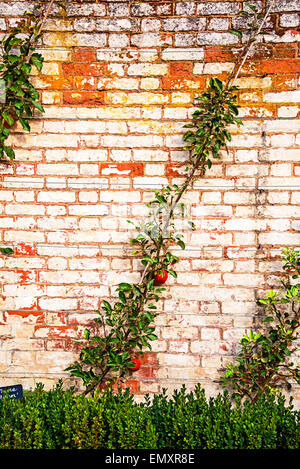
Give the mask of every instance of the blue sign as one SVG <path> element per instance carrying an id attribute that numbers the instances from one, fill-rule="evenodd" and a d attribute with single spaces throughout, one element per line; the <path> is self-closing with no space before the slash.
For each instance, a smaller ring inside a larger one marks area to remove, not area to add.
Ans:
<path id="1" fill-rule="evenodd" d="M 14 385 L 12 386 L 0 387 L 0 399 L 2 399 L 3 393 L 7 393 L 10 398 L 13 399 L 22 399 L 23 397 L 23 390 L 22 385 Z"/>

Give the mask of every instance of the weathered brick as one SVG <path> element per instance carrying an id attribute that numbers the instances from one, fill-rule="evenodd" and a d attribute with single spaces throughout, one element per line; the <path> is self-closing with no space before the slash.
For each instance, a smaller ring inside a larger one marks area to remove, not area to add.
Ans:
<path id="1" fill-rule="evenodd" d="M 185 49 L 175 48 L 167 48 L 163 50 L 162 55 L 162 59 L 167 61 L 172 60 L 180 61 L 199 60 L 203 60 L 204 56 L 204 50 L 201 48 L 189 48 Z"/>
<path id="2" fill-rule="evenodd" d="M 171 18 L 164 20 L 163 24 L 165 32 L 166 31 L 195 31 L 204 30 L 206 25 L 206 20 L 203 18 L 190 18 L 186 17 L 188 18 Z"/>
<path id="3" fill-rule="evenodd" d="M 3 351 L 0 357 L 0 368 L 10 380 L 12 371 L 24 384 L 35 384 L 23 376 L 29 369 L 49 387 L 70 362 L 78 358 L 78 347 L 74 344 L 100 308 L 102 299 L 117 298 L 116 287 L 120 281 L 139 282 L 141 275 L 140 258 L 131 256 L 126 248 L 135 231 L 127 220 L 143 223 L 148 217 L 147 203 L 153 199 L 152 191 L 168 184 L 181 184 L 185 173 L 183 164 L 189 155 L 182 138 L 185 125 L 196 108 L 194 98 L 204 90 L 213 75 L 225 82 L 235 63 L 241 40 L 228 32 L 230 27 L 243 29 L 246 35 L 247 24 L 240 10 L 249 8 L 244 2 L 234 1 L 119 1 L 103 2 L 91 0 L 87 2 L 68 2 L 65 18 L 56 17 L 57 8 L 46 24 L 41 50 L 45 58 L 43 73 L 33 72 L 32 80 L 40 92 L 45 111 L 42 117 L 37 113 L 31 121 L 32 132 L 24 134 L 21 126 L 14 127 L 9 140 L 16 149 L 16 160 L 11 166 L 1 162 L 0 226 L 2 245 L 12 245 L 15 255 L 0 258 L 3 297 L 0 301 L 0 329 Z M 217 381 L 220 368 L 231 361 L 237 343 L 257 315 L 256 300 L 261 290 L 277 284 L 283 268 L 279 258 L 283 245 L 299 245 L 299 208 L 300 145 L 297 31 L 299 25 L 298 0 L 276 2 L 260 43 L 255 43 L 236 83 L 243 127 L 229 127 L 232 134 L 228 155 L 225 150 L 204 177 L 197 180 L 183 198 L 188 216 L 194 221 L 197 230 L 191 231 L 185 220 L 174 219 L 176 229 L 184 234 L 186 251 L 174 250 L 181 260 L 176 266 L 177 278 L 169 276 L 166 290 L 158 304 L 159 314 L 156 320 L 158 338 L 139 372 L 129 383 L 134 392 L 159 392 L 165 382 L 170 391 L 185 382 L 190 390 L 198 381 L 212 392 L 212 381 Z M 7 25 L 14 25 L 23 8 L 32 9 L 33 2 L 2 1 L 0 8 L 1 37 Z M 260 11 L 264 2 L 255 0 Z"/>

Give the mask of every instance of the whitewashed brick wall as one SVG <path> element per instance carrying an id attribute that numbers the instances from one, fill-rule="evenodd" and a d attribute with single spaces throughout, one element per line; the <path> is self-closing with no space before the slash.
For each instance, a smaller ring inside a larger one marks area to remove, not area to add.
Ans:
<path id="1" fill-rule="evenodd" d="M 49 388 L 62 376 L 67 384 L 74 383 L 63 369 L 78 357 L 76 341 L 93 318 L 102 301 L 114 295 L 116 285 L 122 281 L 137 282 L 140 277 L 141 265 L 129 254 L 128 241 L 132 236 L 126 219 L 140 220 L 147 215 L 144 204 L 152 198 L 151 189 L 182 180 L 181 162 L 185 159 L 182 137 L 185 124 L 195 108 L 194 98 L 204 90 L 211 75 L 224 79 L 232 68 L 240 38 L 229 33 L 231 28 L 246 27 L 241 13 L 246 1 L 127 1 L 67 1 L 67 14 L 59 17 L 57 11 L 47 22 L 41 46 L 45 59 L 44 72 L 33 77 L 46 112 L 32 120 L 30 135 L 15 127 L 10 141 L 18 155 L 12 164 L 0 164 L 0 244 L 14 247 L 15 255 L 1 258 L 0 343 L 0 384 L 22 382 L 27 389 L 42 381 Z M 178 278 L 168 280 L 168 288 L 160 302 L 160 313 L 156 323 L 159 339 L 145 356 L 141 369 L 130 377 L 128 383 L 136 394 L 158 392 L 164 387 L 171 391 L 185 383 L 189 390 L 200 381 L 209 394 L 218 393 L 221 369 L 234 358 L 239 340 L 245 331 L 259 323 L 259 310 L 255 301 L 264 291 L 277 286 L 281 270 L 280 253 L 283 246 L 299 247 L 300 157 L 299 84 L 300 60 L 298 53 L 300 0 L 280 0 L 274 8 L 260 42 L 244 66 L 238 82 L 243 128 L 231 128 L 233 136 L 229 151 L 185 196 L 189 212 L 197 228 L 193 233 L 185 231 L 186 251 L 179 253 Z M 33 2 L 3 0 L 0 5 L 0 29 L 2 35 Z"/>

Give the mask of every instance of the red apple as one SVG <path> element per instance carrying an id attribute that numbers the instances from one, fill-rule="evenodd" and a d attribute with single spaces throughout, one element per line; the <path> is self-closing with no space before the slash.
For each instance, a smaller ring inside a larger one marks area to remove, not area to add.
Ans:
<path id="1" fill-rule="evenodd" d="M 167 272 L 165 269 L 161 269 L 160 273 L 157 273 L 154 278 L 154 285 L 157 286 L 161 285 L 165 283 L 168 277 L 168 273 Z"/>
<path id="2" fill-rule="evenodd" d="M 135 358 L 132 358 L 131 361 L 136 364 L 135 365 L 133 368 L 129 368 L 132 370 L 130 371 L 136 371 L 140 368 L 141 364 L 140 360 Z"/>
<path id="3" fill-rule="evenodd" d="M 10 125 L 5 119 L 3 122 L 4 127 L 8 129 L 12 127 L 14 125 L 15 121 Z M 12 115 L 9 115 L 9 117 L 11 117 L 12 119 L 16 118 Z"/>

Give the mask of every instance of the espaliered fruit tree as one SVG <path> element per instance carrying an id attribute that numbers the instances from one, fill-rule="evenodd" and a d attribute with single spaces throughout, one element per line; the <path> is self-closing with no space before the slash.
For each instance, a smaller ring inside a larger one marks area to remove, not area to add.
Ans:
<path id="1" fill-rule="evenodd" d="M 237 104 L 237 88 L 234 84 L 252 47 L 261 31 L 275 2 L 271 1 L 262 13 L 258 13 L 256 6 L 247 4 L 248 10 L 243 13 L 249 20 L 249 35 L 225 84 L 216 77 L 210 80 L 206 91 L 196 98 L 196 110 L 192 116 L 191 122 L 185 125 L 186 131 L 183 137 L 189 157 L 185 162 L 185 176 L 182 185 L 173 184 L 154 192 L 154 199 L 148 204 L 150 221 L 136 228 L 138 235 L 130 241 L 134 247 L 133 254 L 139 257 L 144 268 L 140 282 L 131 284 L 122 282 L 117 287 L 118 298 L 111 301 L 104 301 L 93 322 L 93 328 L 85 329 L 79 359 L 67 368 L 73 376 L 81 378 L 87 394 L 104 385 L 121 381 L 131 372 L 138 369 L 140 364 L 138 354 L 142 355 L 146 348 L 151 349 L 151 342 L 157 339 L 154 322 L 158 313 L 156 305 L 165 289 L 164 285 L 170 275 L 176 278 L 177 274 L 174 268 L 179 259 L 171 250 L 175 246 L 185 249 L 183 235 L 176 231 L 175 218 L 184 212 L 183 196 L 197 179 L 203 177 L 213 164 L 213 160 L 221 158 L 221 151 L 227 148 L 227 142 L 232 139 L 228 129 L 230 125 L 242 125 L 242 121 L 238 118 L 239 108 Z M 241 31 L 233 30 L 232 33 L 241 37 Z M 192 230 L 194 225 L 190 222 Z"/>

